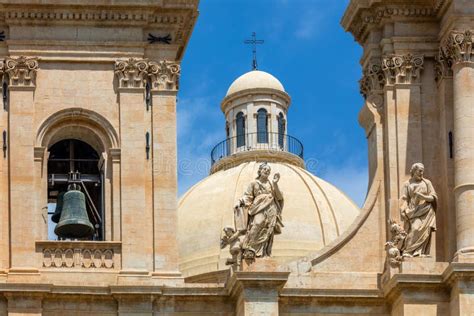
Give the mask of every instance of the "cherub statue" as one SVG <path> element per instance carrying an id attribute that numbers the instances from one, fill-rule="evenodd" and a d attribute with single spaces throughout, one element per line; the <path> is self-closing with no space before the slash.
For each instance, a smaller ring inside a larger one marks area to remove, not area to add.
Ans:
<path id="1" fill-rule="evenodd" d="M 241 237 L 243 237 L 243 231 L 236 231 L 233 227 L 227 226 L 223 229 L 223 232 L 220 245 L 221 249 L 222 249 L 229 245 L 229 251 L 233 258 L 228 258 L 226 261 L 226 265 L 231 265 L 236 267 L 240 267 L 241 263 L 242 255 L 241 257 L 242 252 L 242 248 Z"/>

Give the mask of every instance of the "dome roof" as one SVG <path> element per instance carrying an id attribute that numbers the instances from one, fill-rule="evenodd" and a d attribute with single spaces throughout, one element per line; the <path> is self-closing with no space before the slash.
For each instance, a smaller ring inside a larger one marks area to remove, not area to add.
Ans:
<path id="1" fill-rule="evenodd" d="M 226 97 L 234 93 L 249 89 L 260 88 L 267 88 L 281 91 L 284 92 L 286 91 L 280 81 L 272 75 L 266 72 L 257 70 L 253 70 L 246 73 L 236 79 L 230 86 L 227 92 Z"/>
<path id="2" fill-rule="evenodd" d="M 281 176 L 279 184 L 284 196 L 284 206 L 282 215 L 284 227 L 281 234 L 275 236 L 272 257 L 280 262 L 296 259 L 323 248 L 345 231 L 360 213 L 360 209 L 340 190 L 302 168 L 283 163 L 270 163 L 272 170 L 271 178 L 275 172 L 279 172 Z M 214 271 L 226 269 L 225 261 L 230 255 L 227 248 L 221 250 L 219 246 L 222 229 L 226 226 L 233 226 L 233 206 L 242 195 L 251 181 L 255 179 L 260 162 L 246 162 L 236 167 L 219 171 L 204 179 L 189 190 L 180 200 L 178 208 L 178 247 L 180 258 L 180 269 L 186 277 Z"/>

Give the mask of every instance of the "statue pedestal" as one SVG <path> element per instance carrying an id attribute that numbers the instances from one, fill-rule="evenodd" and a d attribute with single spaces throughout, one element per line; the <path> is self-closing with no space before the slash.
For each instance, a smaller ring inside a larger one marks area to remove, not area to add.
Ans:
<path id="1" fill-rule="evenodd" d="M 225 284 L 228 289 L 235 302 L 235 312 L 236 316 L 249 316 L 258 315 L 279 316 L 279 295 L 281 290 L 287 282 L 290 272 L 279 271 L 278 265 L 276 261 L 270 258 L 258 258 L 254 261 L 250 261 L 242 262 L 241 271 L 233 271 Z"/>
<path id="2" fill-rule="evenodd" d="M 278 263 L 274 259 L 266 257 L 267 258 L 259 258 L 252 260 L 244 259 L 242 260 L 241 271 L 248 272 L 277 272 L 278 270 Z"/>

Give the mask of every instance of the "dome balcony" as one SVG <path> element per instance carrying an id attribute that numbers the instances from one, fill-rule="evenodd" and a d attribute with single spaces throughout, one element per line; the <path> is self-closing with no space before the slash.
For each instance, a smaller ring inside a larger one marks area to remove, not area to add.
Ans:
<path id="1" fill-rule="evenodd" d="M 247 133 L 228 138 L 215 146 L 211 152 L 211 174 L 220 170 L 231 168 L 244 162 L 255 161 L 280 162 L 292 164 L 304 168 L 304 148 L 302 143 L 296 138 L 286 134 L 276 133 Z"/>

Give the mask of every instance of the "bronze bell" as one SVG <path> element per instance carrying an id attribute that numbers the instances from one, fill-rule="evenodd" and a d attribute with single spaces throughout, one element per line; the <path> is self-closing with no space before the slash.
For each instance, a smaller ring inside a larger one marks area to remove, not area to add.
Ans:
<path id="1" fill-rule="evenodd" d="M 54 231 L 57 236 L 64 238 L 83 238 L 90 237 L 94 232 L 94 227 L 90 221 L 87 213 L 84 194 L 80 190 L 73 189 L 65 193 L 63 197 L 63 201 L 62 210 L 59 222 Z"/>
<path id="2" fill-rule="evenodd" d="M 65 192 L 60 192 L 62 193 L 59 193 L 57 200 L 55 211 L 51 218 L 51 219 L 54 223 L 58 223 L 60 219 L 63 205 L 63 199 Z"/>

